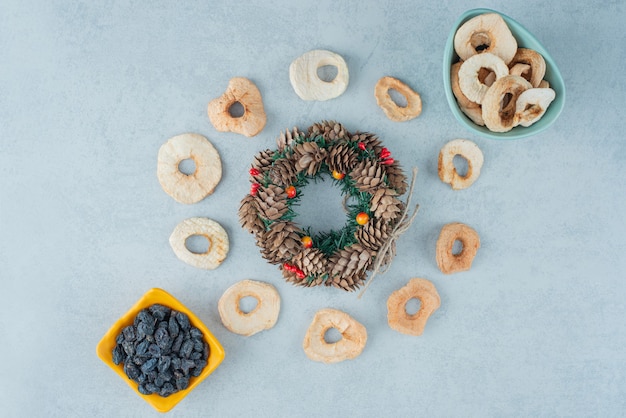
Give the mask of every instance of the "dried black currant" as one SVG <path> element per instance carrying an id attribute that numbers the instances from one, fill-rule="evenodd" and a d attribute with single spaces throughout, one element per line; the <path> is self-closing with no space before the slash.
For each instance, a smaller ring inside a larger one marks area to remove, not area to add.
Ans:
<path id="1" fill-rule="evenodd" d="M 179 332 L 179 326 L 174 316 L 169 317 L 168 326 L 168 331 L 171 338 L 175 338 L 178 336 Z"/>
<path id="2" fill-rule="evenodd" d="M 175 353 L 179 353 L 183 342 L 184 340 L 184 336 L 183 334 L 179 334 L 173 344 L 171 348 L 171 351 Z"/>
<path id="3" fill-rule="evenodd" d="M 121 345 L 117 344 L 113 350 L 113 360 L 114 364 L 118 365 L 125 360 L 126 356 L 124 350 Z"/>
<path id="4" fill-rule="evenodd" d="M 126 326 L 122 331 L 124 338 L 124 340 L 129 341 L 134 341 L 136 337 L 135 332 L 135 327 L 133 326 Z"/>
<path id="5" fill-rule="evenodd" d="M 165 397 L 167 397 L 174 393 L 176 391 L 174 387 L 171 383 L 167 382 L 163 385 L 163 386 L 159 392 L 159 395 Z"/>
<path id="6" fill-rule="evenodd" d="M 158 328 L 155 332 L 154 336 L 156 344 L 161 348 L 166 348 L 169 344 L 170 346 L 170 337 L 168 332 L 166 328 Z"/>
<path id="7" fill-rule="evenodd" d="M 154 304 L 150 306 L 149 310 L 155 318 L 156 318 L 160 321 L 163 321 L 166 317 L 170 315 L 171 311 L 171 309 L 159 304 Z"/>
<path id="8" fill-rule="evenodd" d="M 180 352 L 181 357 L 188 358 L 191 354 L 193 350 L 193 341 L 189 339 L 185 341 L 184 341 L 181 347 Z"/>
<path id="9" fill-rule="evenodd" d="M 150 342 L 146 340 L 142 340 L 136 347 L 135 353 L 139 356 L 144 356 L 148 353 L 148 349 L 150 345 Z"/>
<path id="10" fill-rule="evenodd" d="M 203 334 L 202 333 L 198 328 L 194 327 L 193 326 L 190 330 L 190 337 L 193 339 L 200 340 L 203 338 Z"/>
<path id="11" fill-rule="evenodd" d="M 190 324 L 189 319 L 187 315 L 181 312 L 177 312 L 176 317 L 181 329 L 185 331 L 189 329 L 191 325 Z"/>
<path id="12" fill-rule="evenodd" d="M 161 350 L 159 346 L 155 344 L 151 344 L 149 347 L 148 352 L 149 355 L 154 358 L 157 358 L 161 356 Z"/>
<path id="13" fill-rule="evenodd" d="M 158 359 L 154 358 L 152 358 L 148 360 L 141 366 L 141 370 L 143 373 L 147 373 L 153 370 L 157 367 Z"/>
<path id="14" fill-rule="evenodd" d="M 124 364 L 124 371 L 127 376 L 131 379 L 134 380 L 138 378 L 140 374 L 140 372 L 138 368 L 132 363 L 128 362 Z"/>
<path id="15" fill-rule="evenodd" d="M 183 376 L 181 377 L 176 379 L 175 381 L 176 387 L 179 391 L 187 388 L 189 384 L 189 378 L 185 376 Z"/>
<path id="16" fill-rule="evenodd" d="M 159 358 L 157 368 L 160 373 L 164 373 L 165 372 L 170 368 L 171 362 L 171 358 L 168 356 L 161 356 L 163 357 Z"/>

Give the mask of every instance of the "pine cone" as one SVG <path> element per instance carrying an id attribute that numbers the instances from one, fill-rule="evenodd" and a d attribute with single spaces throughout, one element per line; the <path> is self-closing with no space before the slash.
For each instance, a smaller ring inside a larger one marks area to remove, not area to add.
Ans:
<path id="1" fill-rule="evenodd" d="M 382 219 L 373 218 L 368 221 L 369 222 L 356 230 L 355 236 L 361 245 L 373 254 L 378 252 L 382 245 L 389 239 L 388 230 L 388 222 Z"/>
<path id="2" fill-rule="evenodd" d="M 327 153 L 326 149 L 320 148 L 316 142 L 305 142 L 294 147 L 294 153 L 292 158 L 296 161 L 295 166 L 296 171 L 299 172 L 305 171 L 310 176 L 314 176 L 319 170 L 322 163 L 326 157 Z"/>
<path id="3" fill-rule="evenodd" d="M 258 153 L 254 158 L 252 165 L 252 167 L 258 169 L 262 174 L 270 169 L 274 161 L 273 159 L 274 151 L 268 149 Z"/>
<path id="4" fill-rule="evenodd" d="M 366 133 L 362 133 L 358 132 L 350 138 L 352 142 L 361 142 L 365 144 L 366 149 L 372 149 L 377 156 L 383 148 L 382 142 L 375 134 L 364 132 Z"/>
<path id="5" fill-rule="evenodd" d="M 272 264 L 279 264 L 289 260 L 294 256 L 299 253 L 302 247 L 299 234 L 303 232 L 293 223 L 288 222 L 274 222 L 267 231 L 263 231 L 261 234 L 257 235 L 257 245 L 262 248 L 262 256 Z"/>
<path id="6" fill-rule="evenodd" d="M 279 136 L 278 136 L 276 140 L 277 146 L 279 151 L 283 151 L 287 147 L 292 147 L 293 141 L 304 135 L 303 133 L 299 131 L 297 127 L 294 127 L 292 131 L 286 130 L 285 132 L 281 132 Z"/>
<path id="7" fill-rule="evenodd" d="M 268 220 L 276 220 L 286 213 L 288 209 L 286 201 L 288 196 L 280 186 L 270 185 L 266 187 L 260 187 L 255 197 L 255 201 L 259 210 L 259 215 Z"/>
<path id="8" fill-rule="evenodd" d="M 270 179 L 274 184 L 282 186 L 288 186 L 292 183 L 296 176 L 296 169 L 293 162 L 287 158 L 283 158 L 276 160 L 270 171 Z"/>
<path id="9" fill-rule="evenodd" d="M 350 137 L 350 135 L 344 127 L 343 125 L 335 121 L 322 121 L 314 124 L 308 128 L 308 132 L 309 136 L 317 136 L 321 135 L 325 140 L 330 141 L 335 141 L 341 139 L 346 139 Z"/>
<path id="10" fill-rule="evenodd" d="M 248 230 L 250 233 L 257 234 L 265 230 L 265 225 L 261 219 L 258 215 L 258 210 L 257 205 L 255 199 L 252 195 L 247 195 L 241 202 L 240 208 L 238 213 L 239 215 L 240 223 L 244 229 Z"/>
<path id="11" fill-rule="evenodd" d="M 371 253 L 360 244 L 356 243 L 341 250 L 332 256 L 329 263 L 332 266 L 327 284 L 342 288 L 349 291 L 354 290 L 362 284 L 365 278 L 365 273 L 367 269 L 371 265 L 372 257 Z"/>
<path id="12" fill-rule="evenodd" d="M 330 152 L 326 159 L 328 165 L 330 170 L 345 174 L 351 172 L 357 161 L 357 155 L 351 147 L 346 144 L 337 144 L 331 148 Z"/>
<path id="13" fill-rule="evenodd" d="M 394 160 L 393 164 L 385 165 L 384 169 L 386 173 L 389 187 L 396 190 L 398 193 L 398 195 L 402 195 L 407 192 L 408 187 L 407 178 L 398 162 Z"/>
<path id="14" fill-rule="evenodd" d="M 397 194 L 393 189 L 381 188 L 374 192 L 370 201 L 370 209 L 373 213 L 375 217 L 380 218 L 386 221 L 391 221 L 397 218 L 402 213 L 403 203 L 397 198 Z"/>
<path id="15" fill-rule="evenodd" d="M 384 169 L 375 161 L 364 160 L 355 167 L 349 175 L 355 180 L 356 186 L 360 191 L 372 193 L 373 192 L 384 185 Z"/>
<path id="16" fill-rule="evenodd" d="M 306 248 L 299 253 L 292 259 L 292 263 L 299 267 L 307 276 L 314 276 L 323 275 L 325 272 L 326 260 L 324 255 L 318 248 Z"/>

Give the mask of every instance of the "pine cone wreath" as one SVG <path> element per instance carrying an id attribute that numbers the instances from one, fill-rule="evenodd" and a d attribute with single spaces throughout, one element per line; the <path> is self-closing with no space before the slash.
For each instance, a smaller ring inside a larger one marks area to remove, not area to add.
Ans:
<path id="1" fill-rule="evenodd" d="M 271 184 L 266 187 L 260 187 L 255 197 L 254 197 L 259 211 L 259 215 L 264 218 L 271 221 L 279 219 L 282 216 L 288 211 L 287 201 L 287 195 L 281 187 Z"/>
<path id="2" fill-rule="evenodd" d="M 258 214 L 258 209 L 255 198 L 251 195 L 247 195 L 242 201 L 238 212 L 239 216 L 240 223 L 244 229 L 248 230 L 250 233 L 257 234 L 265 230 L 265 226 L 264 223 Z"/>
<path id="3" fill-rule="evenodd" d="M 308 130 L 308 134 L 313 137 L 321 135 L 325 140 L 330 141 L 335 141 L 341 139 L 346 139 L 350 137 L 349 132 L 345 129 L 343 125 L 335 121 L 322 121 L 322 122 L 313 124 Z"/>
<path id="4" fill-rule="evenodd" d="M 380 188 L 373 193 L 370 203 L 370 209 L 373 213 L 375 217 L 387 221 L 391 221 L 397 218 L 401 214 L 403 206 L 402 202 L 396 197 L 397 193 L 392 189 L 384 188 Z"/>
<path id="5" fill-rule="evenodd" d="M 273 264 L 279 264 L 289 260 L 301 251 L 302 247 L 300 239 L 301 230 L 292 222 L 275 222 L 269 226 L 268 230 L 257 235 L 257 244 L 262 250 L 262 256 L 268 261 Z"/>
<path id="6" fill-rule="evenodd" d="M 384 170 L 378 162 L 371 160 L 364 160 L 358 164 L 350 174 L 350 175 L 354 180 L 359 191 L 371 193 L 381 187 L 385 187 L 384 180 Z"/>
<path id="7" fill-rule="evenodd" d="M 293 148 L 294 153 L 292 158 L 295 160 L 295 168 L 297 172 L 305 171 L 310 176 L 314 176 L 319 170 L 323 161 L 326 157 L 327 153 L 326 149 L 320 148 L 316 142 L 304 142 L 298 145 Z"/>
<path id="8" fill-rule="evenodd" d="M 405 193 L 408 187 L 402 168 L 375 134 L 358 132 L 352 136 L 341 124 L 334 121 L 322 121 L 309 127 L 306 134 L 296 128 L 281 133 L 277 140 L 278 150 L 262 150 L 254 158 L 250 172 L 252 185 L 249 193 L 241 202 L 238 214 L 242 227 L 254 234 L 263 257 L 270 263 L 279 265 L 285 280 L 298 286 L 309 287 L 324 285 L 352 291 L 364 284 L 368 271 L 372 270 L 372 278 L 378 273 L 380 266 L 389 264 L 395 255 L 395 240 L 408 227 L 403 216 L 405 205 L 397 196 Z M 352 199 L 347 223 L 340 231 L 320 232 L 310 237 L 292 221 L 303 189 L 309 182 L 330 172 L 346 199 Z M 402 222 L 402 228 L 397 227 Z"/>

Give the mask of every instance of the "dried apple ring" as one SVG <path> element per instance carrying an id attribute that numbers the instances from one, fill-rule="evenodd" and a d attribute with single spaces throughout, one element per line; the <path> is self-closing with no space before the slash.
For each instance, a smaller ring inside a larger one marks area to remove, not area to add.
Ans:
<path id="1" fill-rule="evenodd" d="M 403 287 L 393 292 L 387 300 L 388 317 L 388 323 L 391 328 L 401 333 L 416 336 L 422 335 L 427 322 L 432 313 L 440 307 L 440 297 L 433 283 L 425 279 L 419 278 L 413 278 Z M 409 315 L 406 310 L 406 303 L 413 298 L 418 299 L 421 303 L 420 309 L 414 315 Z"/>
<path id="2" fill-rule="evenodd" d="M 486 127 L 493 132 L 505 132 L 509 131 L 516 126 L 516 120 L 515 116 L 516 110 L 516 102 L 520 94 L 533 86 L 523 77 L 512 75 L 508 75 L 497 80 L 489 89 L 484 97 L 482 105 L 482 114 Z"/>
<path id="3" fill-rule="evenodd" d="M 323 101 L 335 98 L 343 94 L 347 87 L 349 82 L 349 74 L 347 65 L 344 59 L 339 55 L 330 51 L 324 50 L 312 50 L 295 59 L 290 65 L 289 70 L 290 81 L 294 90 L 299 97 L 304 100 L 312 100 Z M 318 68 L 326 66 L 333 66 L 337 68 L 337 76 L 331 81 L 322 80 L 317 73 Z"/>
<path id="4" fill-rule="evenodd" d="M 411 89 L 408 85 L 393 77 L 385 76 L 378 81 L 375 87 L 375 95 L 377 103 L 381 108 L 389 119 L 396 122 L 408 121 L 420 115 L 422 110 L 422 103 L 420 95 Z M 389 94 L 389 89 L 394 89 L 406 99 L 407 103 L 406 107 L 398 106 L 392 99 Z"/>
<path id="5" fill-rule="evenodd" d="M 485 13 L 477 16 L 469 20 L 459 27 L 454 38 L 454 47 L 456 52 L 462 60 L 466 60 L 475 54 L 490 53 L 497 55 L 507 64 L 512 60 L 517 51 L 517 42 L 503 18 L 498 13 Z"/>
<path id="6" fill-rule="evenodd" d="M 223 325 L 230 331 L 234 333 L 246 336 L 250 336 L 264 330 L 272 328 L 277 321 L 280 310 L 280 295 L 274 286 L 268 283 L 250 280 L 244 280 L 230 286 L 223 294 L 219 300 L 218 305 L 218 309 Z M 257 306 L 251 311 L 247 313 L 242 311 L 239 306 L 240 300 L 245 297 L 251 297 L 257 300 Z"/>
<path id="7" fill-rule="evenodd" d="M 461 64 L 458 75 L 459 79 L 459 85 L 462 91 L 468 99 L 482 105 L 483 98 L 491 87 L 480 81 L 479 74 L 481 69 L 484 68 L 491 70 L 495 75 L 495 81 L 509 74 L 509 69 L 503 60 L 499 57 L 490 53 L 484 53 L 470 57 Z"/>
<path id="8" fill-rule="evenodd" d="M 467 188 L 473 184 L 478 178 L 484 161 L 484 157 L 481 150 L 474 142 L 464 139 L 455 139 L 443 146 L 439 153 L 438 166 L 438 174 L 443 183 L 449 184 L 455 190 L 459 190 Z M 459 175 L 454 164 L 453 160 L 456 154 L 466 159 L 468 164 L 467 174 L 464 176 Z"/>
<path id="9" fill-rule="evenodd" d="M 508 65 L 511 68 L 518 64 L 525 64 L 531 66 L 527 76 L 524 72 L 524 78 L 528 80 L 533 87 L 538 87 L 544 77 L 546 70 L 546 64 L 543 56 L 534 50 L 526 48 L 519 48 L 512 60 Z"/>
<path id="10" fill-rule="evenodd" d="M 521 93 L 518 98 L 516 104 L 516 111 L 515 115 L 516 123 L 522 126 L 526 127 L 530 126 L 539 120 L 545 113 L 548 107 L 555 98 L 555 92 L 550 88 L 531 88 Z"/>
<path id="11" fill-rule="evenodd" d="M 479 104 L 468 99 L 462 91 L 459 85 L 459 71 L 462 61 L 460 61 L 451 65 L 451 80 L 450 78 L 452 91 L 460 107 L 468 109 L 474 108 L 478 108 L 481 106 Z"/>
<path id="12" fill-rule="evenodd" d="M 159 148 L 158 157 L 157 177 L 164 191 L 178 202 L 186 204 L 197 203 L 212 193 L 221 179 L 222 173 L 221 159 L 218 152 L 207 138 L 198 134 L 186 133 L 171 138 Z M 178 165 L 185 160 L 192 160 L 195 165 L 195 171 L 190 174 L 183 173 Z"/>
<path id="13" fill-rule="evenodd" d="M 303 348 L 307 356 L 312 360 L 327 363 L 335 363 L 350 359 L 353 359 L 360 355 L 366 345 L 367 337 L 367 332 L 365 327 L 345 312 L 335 309 L 328 308 L 320 310 L 316 313 L 308 329 L 303 342 Z M 329 343 L 325 341 L 325 332 L 332 328 L 337 329 L 341 334 L 342 339 L 334 343 Z"/>
<path id="14" fill-rule="evenodd" d="M 230 80 L 226 90 L 223 95 L 211 101 L 208 105 L 207 113 L 212 124 L 219 132 L 232 132 L 244 135 L 250 137 L 257 135 L 264 127 L 266 123 L 266 115 L 263 104 L 261 93 L 255 84 L 247 78 L 239 77 L 235 77 Z M 231 107 L 236 103 L 242 104 L 243 110 L 243 115 L 236 117 L 231 114 Z"/>
<path id="15" fill-rule="evenodd" d="M 480 239 L 477 232 L 467 225 L 460 223 L 449 223 L 444 226 L 441 231 L 436 246 L 436 258 L 439 269 L 445 274 L 449 274 L 469 270 L 480 245 Z M 462 250 L 457 254 L 453 254 L 453 248 L 455 241 L 459 241 L 462 245 Z"/>
<path id="16" fill-rule="evenodd" d="M 184 220 L 176 226 L 169 239 L 170 244 L 175 254 L 178 258 L 186 263 L 198 268 L 210 270 L 217 268 L 223 262 L 227 255 L 229 250 L 229 241 L 227 233 L 221 225 L 215 221 L 207 218 L 193 217 Z M 202 236 L 208 241 L 209 245 L 208 250 L 203 253 L 196 253 L 189 250 L 186 245 L 186 240 L 192 236 Z"/>

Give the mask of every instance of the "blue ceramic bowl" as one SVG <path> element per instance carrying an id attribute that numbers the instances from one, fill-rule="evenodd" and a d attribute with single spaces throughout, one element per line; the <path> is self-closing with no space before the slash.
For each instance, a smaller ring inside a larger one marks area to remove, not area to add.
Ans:
<path id="1" fill-rule="evenodd" d="M 445 94 L 450 108 L 456 119 L 468 130 L 485 137 L 502 140 L 517 139 L 534 135 L 545 130 L 553 124 L 563 109 L 566 95 L 564 82 L 555 62 L 546 50 L 537 39 L 520 24 L 508 16 L 493 10 L 480 8 L 467 11 L 460 17 L 450 32 L 445 48 L 443 60 L 443 77 Z M 518 43 L 519 47 L 529 48 L 541 53 L 546 63 L 546 72 L 544 78 L 555 92 L 556 96 L 541 119 L 529 127 L 518 126 L 507 132 L 501 133 L 491 131 L 485 127 L 474 124 L 461 110 L 453 94 L 450 81 L 450 69 L 452 64 L 457 62 L 459 58 L 454 49 L 454 37 L 458 28 L 469 19 L 485 13 L 498 13 L 505 21 Z"/>

